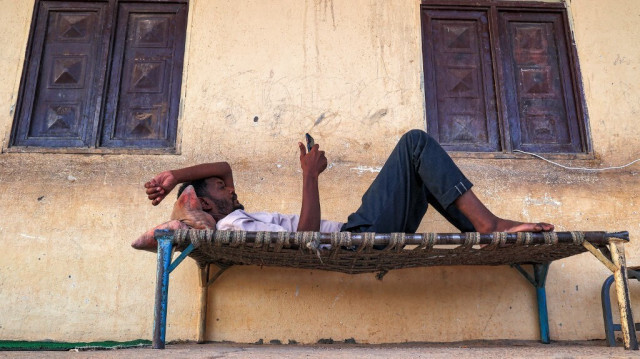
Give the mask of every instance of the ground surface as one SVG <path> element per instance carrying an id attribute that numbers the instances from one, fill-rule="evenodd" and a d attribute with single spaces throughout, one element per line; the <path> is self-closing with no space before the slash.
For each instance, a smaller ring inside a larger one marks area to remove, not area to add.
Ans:
<path id="1" fill-rule="evenodd" d="M 191 358 L 195 359 L 230 358 L 378 358 L 453 358 L 457 359 L 470 358 L 595 358 L 640 358 L 640 351 L 626 351 L 622 347 L 608 348 L 604 341 L 572 342 L 556 342 L 546 345 L 530 341 L 475 341 L 473 342 L 445 343 L 421 343 L 374 345 L 342 344 L 320 345 L 265 345 L 231 344 L 174 344 L 161 351 L 148 348 L 92 351 L 40 352 L 0 352 L 0 357 L 15 358 L 159 358 Z"/>

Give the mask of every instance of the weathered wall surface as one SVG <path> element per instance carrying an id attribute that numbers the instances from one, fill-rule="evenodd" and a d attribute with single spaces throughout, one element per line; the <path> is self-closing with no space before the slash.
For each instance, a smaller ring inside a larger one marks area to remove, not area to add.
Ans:
<path id="1" fill-rule="evenodd" d="M 155 209 L 147 203 L 141 185 L 158 171 L 208 161 L 227 160 L 234 166 L 238 194 L 248 209 L 298 213 L 301 187 L 296 144 L 310 130 L 329 156 L 330 167 L 321 177 L 322 211 L 326 219 L 342 220 L 357 207 L 360 196 L 376 174 L 365 169 L 379 167 L 403 131 L 424 127 L 419 2 L 415 0 L 393 1 L 316 0 L 312 1 L 256 1 L 191 0 L 179 139 L 181 155 L 93 155 L 0 153 L 0 305 L 0 339 L 49 340 L 65 341 L 149 338 L 151 333 L 156 256 L 129 248 L 129 243 L 148 228 L 167 219 L 171 210 L 170 200 Z M 358 342 L 440 341 L 507 338 L 538 339 L 534 289 L 509 267 L 444 267 L 394 271 L 378 282 L 373 275 L 352 276 L 314 271 L 248 267 L 230 269 L 210 290 L 207 339 L 253 342 L 261 338 L 307 343 L 330 337 L 337 340 L 354 337 Z M 596 174 L 563 170 L 535 159 L 455 159 L 475 185 L 475 191 L 498 216 L 554 222 L 559 230 L 629 230 L 633 239 L 640 238 L 638 165 L 626 169 Z M 610 4 L 595 0 L 572 0 L 570 8 L 585 89 L 595 159 L 563 162 L 579 166 L 610 166 L 628 162 L 640 156 L 639 102 L 640 4 L 635 0 L 620 0 Z M 598 288 L 609 273 L 595 259 L 586 254 L 552 264 L 547 286 L 552 339 L 603 339 Z M 0 41 L 4 44 L 0 58 L 0 138 L 7 149 L 34 1 L 0 1 Z M 168 340 L 195 340 L 199 291 L 194 263 L 183 264 L 171 277 Z M 451 231 L 453 227 L 431 212 L 420 227 L 424 231 Z M 637 243 L 627 246 L 629 263 L 640 263 Z M 640 299 L 636 299 L 634 310 L 640 316 Z M 632 296 L 640 298 L 640 291 L 632 286 Z"/>

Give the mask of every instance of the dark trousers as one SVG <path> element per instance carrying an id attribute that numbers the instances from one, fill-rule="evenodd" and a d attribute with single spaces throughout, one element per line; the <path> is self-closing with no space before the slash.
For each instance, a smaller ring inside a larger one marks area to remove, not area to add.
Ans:
<path id="1" fill-rule="evenodd" d="M 423 131 L 412 130 L 403 135 L 376 178 L 362 198 L 362 203 L 359 209 L 348 217 L 348 221 L 342 226 L 342 231 L 390 233 L 394 232 L 415 233 L 430 204 L 461 232 L 475 232 L 472 223 L 452 204 L 456 199 L 471 188 L 472 184 L 462 173 L 449 156 L 433 138 Z"/>

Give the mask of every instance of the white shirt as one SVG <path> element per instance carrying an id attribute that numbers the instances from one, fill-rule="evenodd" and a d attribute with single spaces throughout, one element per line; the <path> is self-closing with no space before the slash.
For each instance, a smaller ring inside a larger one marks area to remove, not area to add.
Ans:
<path id="1" fill-rule="evenodd" d="M 276 213 L 260 212 L 252 213 L 248 213 L 243 210 L 236 210 L 216 223 L 216 229 L 221 230 L 265 231 L 278 232 L 296 232 L 299 221 L 299 215 L 288 215 Z M 320 232 L 340 232 L 343 223 L 333 221 L 321 220 L 320 227 Z"/>

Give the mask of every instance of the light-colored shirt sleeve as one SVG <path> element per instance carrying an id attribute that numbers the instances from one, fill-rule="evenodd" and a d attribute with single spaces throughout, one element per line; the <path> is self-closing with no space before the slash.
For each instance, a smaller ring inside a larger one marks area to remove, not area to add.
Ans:
<path id="1" fill-rule="evenodd" d="M 237 230 L 250 231 L 295 232 L 298 226 L 299 219 L 299 215 L 290 215 L 275 213 L 262 212 L 252 213 L 248 213 L 242 210 L 236 210 L 224 218 L 217 222 L 216 227 L 219 230 Z M 340 222 L 321 220 L 320 232 L 339 232 L 343 223 Z"/>

